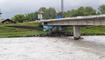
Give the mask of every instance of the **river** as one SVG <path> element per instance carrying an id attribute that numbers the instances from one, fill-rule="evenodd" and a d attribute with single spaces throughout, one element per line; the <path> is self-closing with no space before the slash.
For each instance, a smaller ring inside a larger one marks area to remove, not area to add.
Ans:
<path id="1" fill-rule="evenodd" d="M 85 39 L 77 40 L 73 40 L 72 37 L 30 37 L 14 38 L 0 38 L 0 60 L 105 60 L 105 36 L 81 36 Z"/>

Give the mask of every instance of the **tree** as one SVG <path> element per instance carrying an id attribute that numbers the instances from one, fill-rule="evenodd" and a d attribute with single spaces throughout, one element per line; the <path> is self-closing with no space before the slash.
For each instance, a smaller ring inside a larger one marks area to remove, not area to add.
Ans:
<path id="1" fill-rule="evenodd" d="M 46 12 L 47 9 L 45 7 L 41 7 L 39 10 L 39 12 L 44 11 L 42 12 Z"/>
<path id="2" fill-rule="evenodd" d="M 48 11 L 50 18 L 51 19 L 53 19 L 57 17 L 56 10 L 53 8 L 49 8 Z"/>
<path id="3" fill-rule="evenodd" d="M 87 6 L 88 7 L 81 7 L 77 9 L 74 9 L 67 11 L 66 15 L 67 13 L 66 17 L 71 17 L 82 16 L 95 15 L 96 15 L 96 10 L 91 7 Z"/>
<path id="4" fill-rule="evenodd" d="M 43 7 L 39 9 L 39 12 L 43 11 L 44 12 L 43 15 L 43 19 L 53 19 L 57 17 L 56 10 L 53 8 L 48 8 L 48 9 L 44 7 Z"/>
<path id="5" fill-rule="evenodd" d="M 34 12 L 36 13 L 30 13 L 25 15 L 26 20 L 29 21 L 34 21 L 38 19 L 38 12 Z"/>
<path id="6" fill-rule="evenodd" d="M 105 5 L 102 5 L 98 8 L 99 12 L 97 13 L 104 14 L 105 14 Z"/>
<path id="7" fill-rule="evenodd" d="M 91 7 L 87 6 L 89 7 L 85 7 L 85 11 L 84 13 L 85 17 L 87 15 L 96 15 L 96 10 Z"/>
<path id="8" fill-rule="evenodd" d="M 20 22 L 21 23 L 25 21 L 26 20 L 24 15 L 22 14 L 17 14 L 19 15 L 14 15 L 16 16 L 12 17 L 12 21 L 13 20 L 16 22 Z"/>
<path id="9" fill-rule="evenodd" d="M 64 12 L 64 17 L 69 17 L 69 16 L 68 12 Z"/>

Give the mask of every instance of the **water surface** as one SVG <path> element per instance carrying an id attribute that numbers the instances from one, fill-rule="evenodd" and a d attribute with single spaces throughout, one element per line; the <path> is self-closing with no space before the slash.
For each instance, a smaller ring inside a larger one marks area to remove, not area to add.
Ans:
<path id="1" fill-rule="evenodd" d="M 36 37 L 20 38 L 0 38 L 0 60 L 105 60 L 105 36 L 83 36 L 84 39 L 80 40 L 76 41 L 78 40 L 73 40 L 72 37 Z"/>

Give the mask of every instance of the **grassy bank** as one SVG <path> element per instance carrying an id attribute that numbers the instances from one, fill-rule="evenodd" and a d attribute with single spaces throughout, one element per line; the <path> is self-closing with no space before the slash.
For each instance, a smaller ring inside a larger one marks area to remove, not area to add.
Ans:
<path id="1" fill-rule="evenodd" d="M 80 32 L 82 33 L 80 34 L 91 35 L 105 35 L 105 26 L 91 26 L 87 27 L 81 28 Z M 63 32 L 73 32 L 73 30 L 66 30 Z"/>
<path id="2" fill-rule="evenodd" d="M 81 33 L 83 34 L 94 35 L 105 35 L 105 26 L 93 26 L 89 27 L 86 27 L 81 29 Z"/>
<path id="3" fill-rule="evenodd" d="M 43 30 L 31 29 L 26 29 L 22 28 L 8 27 L 9 26 L 26 26 L 35 28 L 39 28 L 40 24 L 41 23 L 18 23 L 16 24 L 0 24 L 0 37 L 24 37 L 36 34 L 45 34 L 46 32 L 41 31 Z"/>

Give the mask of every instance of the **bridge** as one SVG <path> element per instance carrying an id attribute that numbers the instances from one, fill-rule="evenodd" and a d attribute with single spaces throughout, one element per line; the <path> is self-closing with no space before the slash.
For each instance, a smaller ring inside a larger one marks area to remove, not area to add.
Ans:
<path id="1" fill-rule="evenodd" d="M 93 16 L 82 16 L 74 17 L 66 18 L 56 19 L 42 20 L 41 21 L 44 26 L 73 26 L 74 36 L 75 41 L 76 40 L 81 38 L 80 30 L 80 26 L 92 26 L 92 25 L 96 26 L 101 25 L 105 25 L 105 15 L 95 15 Z"/>

